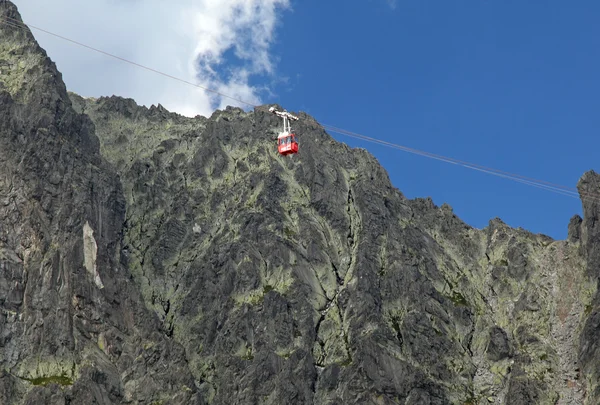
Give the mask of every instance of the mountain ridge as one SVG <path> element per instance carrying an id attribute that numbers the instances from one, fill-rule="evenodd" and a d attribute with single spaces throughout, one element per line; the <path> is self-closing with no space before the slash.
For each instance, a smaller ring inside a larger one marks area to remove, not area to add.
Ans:
<path id="1" fill-rule="evenodd" d="M 592 404 L 598 401 L 600 299 L 597 291 L 599 260 L 598 203 L 583 198 L 584 217 L 572 216 L 566 241 L 509 227 L 496 217 L 483 230 L 471 227 L 455 215 L 448 204 L 437 207 L 429 198 L 408 199 L 391 184 L 388 174 L 369 152 L 334 141 L 312 117 L 299 112 L 300 153 L 292 158 L 279 156 L 273 143 L 281 123 L 264 105 L 247 112 L 232 106 L 206 117 L 187 118 L 158 106 L 141 107 L 133 100 L 119 97 L 84 98 L 66 90 L 58 71 L 28 30 L 0 24 L 0 168 L 0 298 L 0 399 L 9 405 L 41 402 L 119 404 L 131 403 L 448 404 Z M 581 195 L 599 190 L 600 176 L 590 170 L 577 183 Z M 1 0 L 0 13 L 21 20 L 13 3 Z"/>

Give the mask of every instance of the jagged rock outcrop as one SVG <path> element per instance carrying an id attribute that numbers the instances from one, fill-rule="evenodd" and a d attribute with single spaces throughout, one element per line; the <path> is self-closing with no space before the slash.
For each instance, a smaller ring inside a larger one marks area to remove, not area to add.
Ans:
<path id="1" fill-rule="evenodd" d="M 121 253 L 126 208 L 119 178 L 100 156 L 99 143 L 89 118 L 74 111 L 59 72 L 35 41 L 30 31 L 11 24 L 0 24 L 0 176 L 0 404 L 82 404 L 155 403 L 199 404 L 203 402 L 197 390 L 182 347 L 165 336 L 155 315 L 146 309 Z M 20 18 L 15 6 L 9 2 L 0 1 L 0 17 Z"/>
<path id="2" fill-rule="evenodd" d="M 183 345 L 207 400 L 213 403 L 264 401 L 268 403 L 507 403 L 584 403 L 586 385 L 580 372 L 580 337 L 596 288 L 596 278 L 587 271 L 581 240 L 588 240 L 576 216 L 570 223 L 569 241 L 557 241 L 519 229 L 512 229 L 496 218 L 483 230 L 474 229 L 456 218 L 449 206 L 436 207 L 429 199 L 406 200 L 390 183 L 387 175 L 369 154 L 334 142 L 311 117 L 303 114 L 296 127 L 301 136 L 302 153 L 289 159 L 278 156 L 272 144 L 280 122 L 262 107 L 249 114 L 234 108 L 215 112 L 211 118 L 186 119 L 157 107 L 146 108 L 119 97 L 84 99 L 72 93 L 73 102 L 95 122 L 104 154 L 121 174 L 127 200 L 127 247 L 132 268 L 149 306 L 158 313 L 175 340 Z"/>
<path id="3" fill-rule="evenodd" d="M 600 345 L 597 337 L 600 323 L 598 224 L 599 206 L 589 195 L 598 192 L 600 175 L 586 172 L 579 184 L 585 217 L 574 216 L 568 224 L 569 236 L 564 242 L 510 227 L 496 218 L 483 230 L 472 228 L 455 216 L 448 205 L 435 206 L 430 199 L 408 200 L 392 186 L 386 172 L 368 152 L 335 142 L 311 116 L 301 113 L 297 123 L 301 152 L 293 157 L 278 156 L 274 141 L 281 122 L 263 106 L 250 112 L 230 107 L 208 117 L 186 118 L 159 107 L 146 108 L 116 96 L 93 99 L 66 93 L 58 72 L 28 32 L 0 25 L 0 66 L 12 66 L 0 97 L 0 252 L 0 350 L 1 356 L 0 399 L 9 404 L 44 402 L 95 403 L 326 404 L 596 404 L 600 398 Z M 8 11 L 19 18 L 12 4 Z"/>

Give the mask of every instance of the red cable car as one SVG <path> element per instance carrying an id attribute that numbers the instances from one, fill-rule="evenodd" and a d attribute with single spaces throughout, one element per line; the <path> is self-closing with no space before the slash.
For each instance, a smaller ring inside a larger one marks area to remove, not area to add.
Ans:
<path id="1" fill-rule="evenodd" d="M 269 111 L 283 118 L 284 122 L 284 127 L 282 132 L 278 136 L 278 151 L 281 155 L 285 156 L 290 154 L 294 154 L 298 152 L 298 143 L 295 134 L 291 132 L 291 128 L 288 119 L 297 120 L 299 118 L 291 114 L 286 111 L 281 112 L 275 110 L 275 107 L 271 107 Z"/>
<path id="2" fill-rule="evenodd" d="M 278 137 L 278 150 L 280 154 L 284 156 L 290 154 L 298 152 L 298 143 L 295 137 L 295 134 L 291 134 L 281 133 Z"/>

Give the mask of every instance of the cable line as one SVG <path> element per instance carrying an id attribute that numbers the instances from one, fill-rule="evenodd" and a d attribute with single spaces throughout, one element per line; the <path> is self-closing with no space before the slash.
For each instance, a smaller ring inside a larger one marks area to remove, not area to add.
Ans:
<path id="1" fill-rule="evenodd" d="M 461 166 L 470 169 L 507 179 L 567 196 L 590 201 L 600 201 L 600 194 L 591 192 L 580 192 L 575 188 L 528 177 L 480 165 L 407 147 L 349 131 L 326 124 L 320 124 L 323 128 L 336 133 L 408 152 L 414 154 Z M 171 75 L 149 67 L 74 40 L 33 25 L 27 24 L 15 18 L 5 16 L 0 18 L 0 24 L 4 24 L 12 27 L 21 29 L 32 28 L 69 42 L 78 45 L 121 61 L 166 77 L 204 90 L 255 108 L 260 106 L 203 86 Z"/>
<path id="2" fill-rule="evenodd" d="M 10 24 L 12 22 L 35 29 L 56 37 L 100 53 L 133 65 L 181 82 L 219 95 L 223 97 L 228 98 L 253 107 L 257 107 L 255 105 L 217 91 L 183 79 L 171 75 L 132 61 L 101 50 L 74 40 L 35 26 L 27 24 L 11 17 L 2 17 L 1 19 L 7 19 L 13 21 L 8 21 L 8 25 L 18 28 Z"/>
<path id="3" fill-rule="evenodd" d="M 339 133 L 351 137 L 371 142 L 398 149 L 411 153 L 454 164 L 485 173 L 512 180 L 517 182 L 546 190 L 585 201 L 593 201 L 600 202 L 600 193 L 586 192 L 571 191 L 578 189 L 519 175 L 463 161 L 410 148 L 400 145 L 355 133 L 338 128 L 325 124 L 320 124 L 331 132 Z"/>
<path id="4" fill-rule="evenodd" d="M 571 191 L 576 193 L 578 189 L 570 187 L 532 178 L 487 167 L 456 159 L 421 151 L 374 138 L 355 133 L 326 124 L 320 124 L 324 127 L 328 128 L 334 132 L 342 133 L 345 135 L 372 142 L 381 143 L 390 146 L 412 153 L 420 154 L 429 157 L 452 163 L 469 166 L 473 168 L 477 167 L 486 170 L 501 173 L 513 177 L 518 177 L 522 179 L 545 184 L 553 187 Z"/>
<path id="5" fill-rule="evenodd" d="M 561 194 L 574 197 L 579 199 L 579 194 L 572 188 L 548 182 L 527 177 L 467 162 L 406 147 L 400 145 L 355 133 L 338 128 L 325 124 L 320 124 L 325 128 L 332 132 L 340 133 L 344 135 L 398 149 L 411 153 L 462 166 L 471 169 L 505 178 L 511 179 L 525 184 L 532 185 L 551 191 L 555 191 Z M 595 195 L 600 198 L 600 194 Z"/>

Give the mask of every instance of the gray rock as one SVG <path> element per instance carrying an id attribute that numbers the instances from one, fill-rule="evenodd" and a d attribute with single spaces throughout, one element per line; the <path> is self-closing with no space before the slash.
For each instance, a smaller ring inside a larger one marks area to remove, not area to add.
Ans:
<path id="1" fill-rule="evenodd" d="M 0 76 L 0 399 L 5 404 L 47 403 L 68 404 L 235 404 L 594 404 L 598 401 L 600 306 L 597 289 L 600 260 L 597 202 L 589 197 L 600 189 L 600 175 L 586 172 L 579 183 L 585 216 L 570 219 L 568 240 L 560 241 L 511 227 L 496 217 L 482 230 L 461 222 L 447 203 L 438 208 L 430 198 L 407 199 L 392 186 L 387 174 L 370 153 L 335 142 L 312 117 L 300 112 L 294 127 L 300 141 L 300 153 L 290 157 L 278 156 L 274 142 L 281 123 L 264 105 L 248 112 L 230 106 L 207 117 L 186 118 L 159 105 L 147 108 L 117 96 L 89 99 L 67 92 L 56 68 L 28 31 L 0 24 L 0 68 L 10 70 Z M 0 0 L 1 15 L 20 18 L 12 2 Z"/>
<path id="2" fill-rule="evenodd" d="M 496 327 L 490 328 L 489 337 L 489 342 L 486 351 L 488 358 L 493 361 L 499 361 L 506 358 L 510 356 L 510 346 L 506 332 L 502 328 Z"/>
<path id="3" fill-rule="evenodd" d="M 108 163 L 101 158 L 93 124 L 87 116 L 75 112 L 55 66 L 37 44 L 28 29 L 2 24 L 0 28 L 0 58 L 14 67 L 0 76 L 4 88 L 0 92 L 0 253 L 0 357 L 3 373 L 0 377 L 0 398 L 3 404 L 105 404 L 154 402 L 167 400 L 177 404 L 202 403 L 181 347 L 161 333 L 162 326 L 154 313 L 147 309 L 126 265 L 122 265 L 121 248 L 126 208 L 120 182 Z M 15 6 L 3 0 L 0 4 L 0 17 L 20 18 Z"/>

